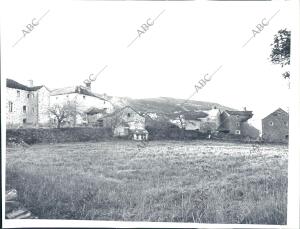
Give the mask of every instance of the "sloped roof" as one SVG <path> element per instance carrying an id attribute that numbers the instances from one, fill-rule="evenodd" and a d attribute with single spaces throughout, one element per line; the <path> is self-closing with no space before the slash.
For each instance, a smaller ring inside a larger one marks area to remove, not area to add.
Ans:
<path id="1" fill-rule="evenodd" d="M 128 108 L 132 110 L 139 115 L 143 117 L 145 116 L 141 115 L 143 114 L 139 112 L 132 107 L 128 105 L 129 106 L 125 106 L 119 109 L 114 111 L 114 112 L 107 115 L 102 118 L 104 118 L 111 117 L 117 114 L 118 113 L 119 113 L 125 109 Z"/>
<path id="2" fill-rule="evenodd" d="M 146 134 L 149 132 L 145 129 L 134 129 L 129 131 L 132 133 L 139 134 Z"/>
<path id="3" fill-rule="evenodd" d="M 247 115 L 252 115 L 252 111 L 239 111 L 225 110 L 225 112 L 231 115 L 238 115 L 242 116 Z"/>
<path id="4" fill-rule="evenodd" d="M 108 102 L 111 103 L 111 102 L 99 94 L 90 91 L 90 90 L 83 86 L 70 86 L 72 87 L 67 87 L 55 89 L 51 91 L 50 95 L 52 96 L 59 95 L 69 94 L 76 93 L 80 94 L 94 97 Z"/>
<path id="5" fill-rule="evenodd" d="M 17 82 L 17 81 L 10 79 L 6 79 L 6 87 L 11 88 L 23 90 L 28 91 L 36 91 L 42 88 L 43 87 L 44 87 L 43 85 L 39 86 L 29 87 Z"/>
<path id="6" fill-rule="evenodd" d="M 288 112 L 285 111 L 281 108 L 279 108 L 273 112 L 265 117 L 264 119 L 263 117 L 263 120 L 271 116 L 276 116 L 278 114 L 282 114 L 288 116 L 289 115 Z"/>
<path id="7" fill-rule="evenodd" d="M 228 114 L 230 116 L 237 116 L 239 117 L 241 121 L 246 121 L 251 118 L 252 118 L 253 114 L 252 111 L 239 111 L 225 110 L 224 112 Z"/>
<path id="8" fill-rule="evenodd" d="M 91 115 L 102 113 L 102 114 L 106 114 L 106 110 L 108 109 L 102 108 L 104 109 L 100 109 L 95 107 L 91 107 L 85 111 L 86 114 Z"/>
<path id="9" fill-rule="evenodd" d="M 208 114 L 202 111 L 182 111 L 184 112 L 180 112 L 172 114 L 169 115 L 170 118 L 175 118 L 175 119 L 179 117 L 181 115 L 185 116 L 184 117 L 184 119 L 189 120 L 196 120 L 200 118 L 203 118 L 208 116 Z"/>

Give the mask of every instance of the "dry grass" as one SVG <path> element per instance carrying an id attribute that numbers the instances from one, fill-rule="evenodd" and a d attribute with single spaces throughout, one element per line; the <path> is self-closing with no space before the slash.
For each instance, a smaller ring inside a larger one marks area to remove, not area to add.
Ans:
<path id="1" fill-rule="evenodd" d="M 216 223 L 286 224 L 287 200 L 287 146 L 261 145 L 261 153 L 249 153 L 252 145 L 203 141 L 191 141 L 187 142 L 173 141 L 162 141 L 152 142 L 137 154 L 137 143 L 130 141 L 108 142 L 43 145 L 35 145 L 29 148 L 24 153 L 22 148 L 15 147 L 7 149 L 7 188 L 12 187 L 16 188 L 20 194 L 21 201 L 35 214 L 44 219 L 81 219 L 147 221 Z"/>

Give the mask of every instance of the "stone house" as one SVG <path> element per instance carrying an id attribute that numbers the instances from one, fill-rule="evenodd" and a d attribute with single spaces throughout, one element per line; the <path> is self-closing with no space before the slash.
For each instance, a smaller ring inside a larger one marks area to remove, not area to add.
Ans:
<path id="1" fill-rule="evenodd" d="M 252 111 L 238 111 L 224 110 L 220 115 L 220 124 L 217 131 L 234 135 L 239 135 L 244 136 L 245 134 L 244 123 L 246 123 L 253 115 Z"/>
<path id="2" fill-rule="evenodd" d="M 103 123 L 103 127 L 110 128 L 114 131 L 113 132 L 114 136 L 124 137 L 128 137 L 133 139 L 138 140 L 148 139 L 148 133 L 146 129 L 145 128 L 145 117 L 139 112 L 130 106 L 126 106 L 110 114 L 104 116 L 97 121 Z"/>
<path id="3" fill-rule="evenodd" d="M 186 130 L 196 130 L 203 133 L 211 133 L 217 131 L 218 128 L 220 124 L 220 115 L 221 113 L 219 109 L 215 108 L 214 108 L 210 110 L 184 112 L 180 112 L 182 113 L 176 115 L 176 117 L 170 120 L 170 122 L 176 125 L 180 128 L 184 128 Z"/>
<path id="4" fill-rule="evenodd" d="M 87 116 L 87 121 L 89 126 L 94 126 L 103 127 L 103 120 L 101 118 L 109 113 L 107 113 L 107 108 L 100 109 L 95 107 L 91 107 L 85 112 Z"/>
<path id="5" fill-rule="evenodd" d="M 6 79 L 6 122 L 7 128 L 28 127 L 47 126 L 49 122 L 50 118 L 49 114 L 48 109 L 50 102 L 50 91 L 47 87 L 43 85 L 39 86 L 33 86 L 33 81 L 31 80 L 29 81 L 29 85 L 27 86 L 17 82 L 11 79 Z"/>
<path id="6" fill-rule="evenodd" d="M 285 111 L 283 109 L 279 108 L 267 116 L 263 119 L 262 120 L 262 139 L 267 142 L 283 143 L 287 143 L 289 138 L 289 114 Z"/>
<path id="7" fill-rule="evenodd" d="M 201 111 L 195 112 L 197 111 L 185 111 L 181 112 L 178 112 L 171 115 L 169 121 L 180 128 L 187 130 L 200 130 L 201 122 L 203 122 L 199 119 L 206 117 L 207 115 L 207 114 Z"/>
<path id="8" fill-rule="evenodd" d="M 75 118 L 71 118 L 66 125 L 72 126 L 88 125 L 88 117 L 87 112 L 91 111 L 91 109 L 105 110 L 107 114 L 113 112 L 113 105 L 107 100 L 98 94 L 91 91 L 90 84 L 84 86 L 80 86 L 68 87 L 52 90 L 50 96 L 50 107 L 56 104 L 63 105 L 71 102 L 76 105 L 76 109 L 78 113 Z M 51 121 L 55 122 L 54 116 Z"/>

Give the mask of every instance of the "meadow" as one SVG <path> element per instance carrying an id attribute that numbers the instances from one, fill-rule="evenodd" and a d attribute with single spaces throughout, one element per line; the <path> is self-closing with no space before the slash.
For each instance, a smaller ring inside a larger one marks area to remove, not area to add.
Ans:
<path id="1" fill-rule="evenodd" d="M 137 147 L 138 142 L 128 141 L 112 141 L 58 144 L 38 144 L 27 147 L 15 146 L 7 147 L 6 176 L 6 189 L 16 188 L 19 194 L 20 201 L 31 211 L 41 219 L 71 219 L 170 222 L 272 224 L 286 225 L 288 179 L 287 175 L 288 159 L 288 149 L 286 145 L 260 145 L 256 151 L 252 150 L 251 144 L 231 143 L 199 140 L 195 141 L 152 141 L 144 148 Z"/>

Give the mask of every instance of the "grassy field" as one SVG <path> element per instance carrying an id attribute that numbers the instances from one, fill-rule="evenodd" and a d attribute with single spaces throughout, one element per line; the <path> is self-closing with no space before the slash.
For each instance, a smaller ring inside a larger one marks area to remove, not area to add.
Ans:
<path id="1" fill-rule="evenodd" d="M 208 141 L 160 141 L 150 142 L 148 146 L 139 151 L 136 142 L 130 141 L 105 141 L 107 142 L 39 145 L 31 146 L 24 151 L 22 147 L 7 147 L 7 153 L 6 188 L 17 188 L 21 200 L 27 208 L 42 219 L 77 219 L 174 222 L 221 223 L 281 224 L 286 224 L 287 202 L 287 157 L 288 151 L 287 146 L 261 145 L 259 151 L 251 152 L 251 145 Z"/>

